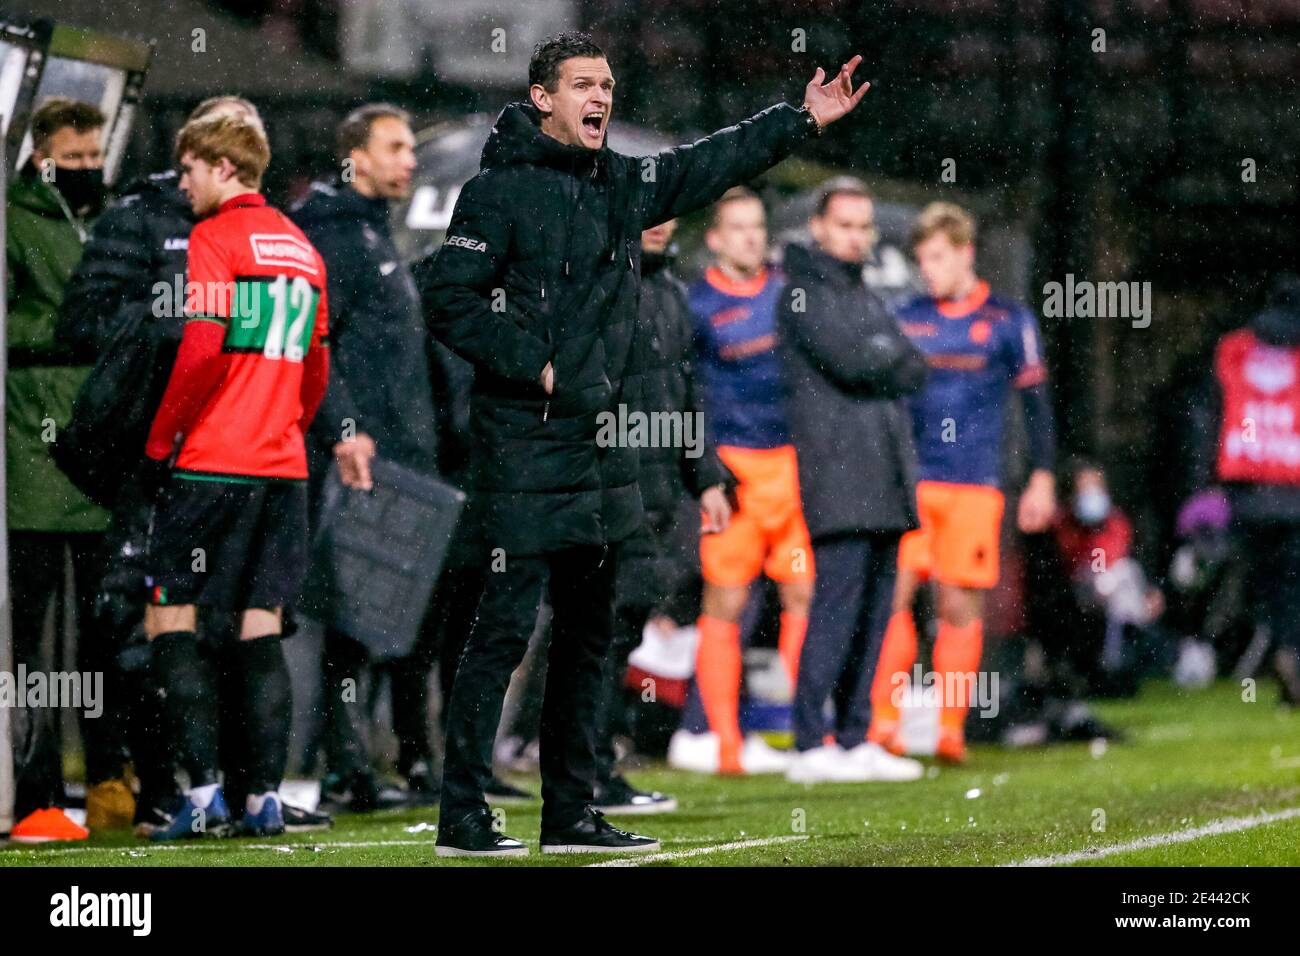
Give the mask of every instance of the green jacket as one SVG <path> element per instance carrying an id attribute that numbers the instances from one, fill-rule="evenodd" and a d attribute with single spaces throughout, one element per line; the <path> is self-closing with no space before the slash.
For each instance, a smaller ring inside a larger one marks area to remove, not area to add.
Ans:
<path id="1" fill-rule="evenodd" d="M 67 281 L 79 259 L 88 225 L 70 217 L 60 195 L 29 168 L 15 177 L 8 191 L 8 213 L 6 237 L 9 365 L 5 386 L 8 527 L 12 530 L 71 532 L 103 531 L 110 516 L 78 492 L 49 456 L 50 443 L 69 422 L 77 391 L 91 369 L 72 363 L 67 348 L 54 340 L 55 321 Z"/>

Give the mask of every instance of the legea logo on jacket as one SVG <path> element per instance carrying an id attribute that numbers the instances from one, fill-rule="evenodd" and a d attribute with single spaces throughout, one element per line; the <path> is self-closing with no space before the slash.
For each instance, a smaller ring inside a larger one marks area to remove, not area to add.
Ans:
<path id="1" fill-rule="evenodd" d="M 445 240 L 444 245 L 457 246 L 465 248 L 471 251 L 482 252 L 486 252 L 486 241 L 476 241 L 467 237 L 450 235 Z"/>
<path id="2" fill-rule="evenodd" d="M 249 236 L 255 262 L 260 265 L 284 267 L 289 266 L 297 268 L 313 275 L 317 274 L 312 247 L 307 243 L 289 234 L 254 234 Z"/>

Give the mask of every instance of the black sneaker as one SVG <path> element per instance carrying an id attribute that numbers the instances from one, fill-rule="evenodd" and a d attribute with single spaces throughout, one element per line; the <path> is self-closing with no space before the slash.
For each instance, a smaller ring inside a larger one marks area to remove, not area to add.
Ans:
<path id="1" fill-rule="evenodd" d="M 536 797 L 531 793 L 516 787 L 494 775 L 485 789 L 485 798 L 488 803 L 494 805 L 518 805 L 536 802 Z"/>
<path id="2" fill-rule="evenodd" d="M 282 813 L 285 831 L 290 833 L 297 832 L 306 832 L 327 830 L 333 826 L 333 818 L 327 813 L 316 811 L 312 811 L 286 803 L 282 803 Z"/>
<path id="3" fill-rule="evenodd" d="M 493 826 L 493 818 L 490 812 L 485 810 L 472 813 L 453 824 L 439 822 L 435 851 L 438 857 L 496 857 L 528 855 L 528 847 L 520 841 L 499 833 Z"/>
<path id="4" fill-rule="evenodd" d="M 541 850 L 542 854 L 557 853 L 608 853 L 649 852 L 660 848 L 660 842 L 653 838 L 630 833 L 615 827 L 607 822 L 600 811 L 587 806 L 580 820 L 566 828 L 550 830 L 544 829 L 541 835 Z"/>
<path id="5" fill-rule="evenodd" d="M 675 811 L 678 807 L 677 799 L 656 791 L 639 791 L 620 775 L 615 775 L 606 785 L 597 787 L 591 807 L 606 814 L 627 815 L 648 815 Z"/>
<path id="6" fill-rule="evenodd" d="M 333 810 L 357 813 L 365 813 L 408 806 L 407 797 L 402 790 L 379 782 L 372 773 L 362 770 L 347 776 L 330 774 L 321 783 L 321 804 Z"/>

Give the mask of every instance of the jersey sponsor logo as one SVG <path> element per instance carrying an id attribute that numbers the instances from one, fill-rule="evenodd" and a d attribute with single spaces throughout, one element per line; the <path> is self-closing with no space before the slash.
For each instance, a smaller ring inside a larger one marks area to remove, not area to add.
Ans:
<path id="1" fill-rule="evenodd" d="M 979 354 L 937 353 L 927 356 L 927 361 L 930 367 L 937 369 L 943 369 L 961 371 L 978 371 L 987 367 L 988 359 L 985 354 Z"/>
<path id="2" fill-rule="evenodd" d="M 918 322 L 904 321 L 900 323 L 903 332 L 910 338 L 925 337 L 933 337 L 938 335 L 938 329 L 935 324 L 928 322 Z"/>
<path id="3" fill-rule="evenodd" d="M 476 241 L 464 236 L 450 235 L 444 240 L 444 245 L 460 247 L 464 248 L 470 251 L 481 252 L 486 252 L 487 246 L 485 241 Z"/>
<path id="4" fill-rule="evenodd" d="M 718 351 L 720 358 L 729 361 L 736 361 L 772 351 L 776 345 L 775 335 L 769 333 L 737 342 L 727 344 L 720 347 Z"/>
<path id="5" fill-rule="evenodd" d="M 189 241 L 188 237 L 168 237 L 164 243 L 164 251 L 188 250 Z"/>
<path id="6" fill-rule="evenodd" d="M 277 267 L 292 267 L 313 275 L 318 274 L 314 249 L 310 244 L 289 234 L 272 234 L 252 233 L 249 237 L 255 263 L 259 265 Z"/>
<path id="7" fill-rule="evenodd" d="M 736 322 L 749 319 L 753 313 L 751 308 L 747 305 L 741 305 L 719 310 L 710 316 L 710 322 L 715 327 L 719 327 Z"/>

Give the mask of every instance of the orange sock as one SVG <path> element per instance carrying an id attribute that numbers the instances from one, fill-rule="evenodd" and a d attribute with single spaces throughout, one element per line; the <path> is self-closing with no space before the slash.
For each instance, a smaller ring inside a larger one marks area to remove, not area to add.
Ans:
<path id="1" fill-rule="evenodd" d="M 742 677 L 742 662 L 739 625 L 702 614 L 698 620 L 699 637 L 696 666 L 696 682 L 710 728 L 720 738 L 720 770 L 724 772 L 741 772 L 740 755 L 742 735 L 739 723 L 739 696 Z"/>
<path id="2" fill-rule="evenodd" d="M 899 718 L 899 709 L 893 697 L 899 685 L 894 676 L 899 673 L 909 674 L 917 658 L 917 636 L 913 615 L 909 608 L 895 612 L 889 619 L 876 668 L 871 694 L 872 720 L 867 739 L 872 742 L 884 744 L 893 734 Z"/>
<path id="3" fill-rule="evenodd" d="M 807 631 L 808 620 L 806 616 L 783 611 L 780 615 L 780 627 L 778 641 L 779 655 L 789 676 L 792 688 L 796 685 L 801 651 Z"/>
<path id="4" fill-rule="evenodd" d="M 943 681 L 940 720 L 940 734 L 961 737 L 970 702 L 970 693 L 977 679 L 981 660 L 983 628 L 982 621 L 977 619 L 962 628 L 940 621 L 933 654 L 934 670 Z"/>

